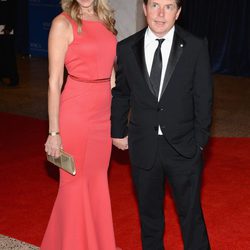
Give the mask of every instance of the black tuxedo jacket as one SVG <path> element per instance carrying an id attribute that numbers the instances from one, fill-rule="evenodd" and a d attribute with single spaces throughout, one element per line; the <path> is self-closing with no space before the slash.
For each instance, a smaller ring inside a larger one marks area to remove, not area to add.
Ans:
<path id="1" fill-rule="evenodd" d="M 163 88 L 160 100 L 158 101 L 157 96 L 152 87 L 146 67 L 144 52 L 144 39 L 146 28 L 118 43 L 117 50 L 117 61 L 116 84 L 112 91 L 112 109 L 111 118 L 112 126 L 111 133 L 113 138 L 122 138 L 128 135 L 130 156 L 132 165 L 147 169 L 151 168 L 155 159 L 157 148 L 158 126 L 160 125 L 162 132 L 168 141 L 181 156 L 188 158 L 192 158 L 200 147 L 204 147 L 208 141 L 211 118 L 212 90 L 212 85 L 208 51 L 206 41 L 198 38 L 185 31 L 176 25 L 172 46 L 164 80 Z M 128 116 L 130 110 L 130 118 L 128 123 Z"/>

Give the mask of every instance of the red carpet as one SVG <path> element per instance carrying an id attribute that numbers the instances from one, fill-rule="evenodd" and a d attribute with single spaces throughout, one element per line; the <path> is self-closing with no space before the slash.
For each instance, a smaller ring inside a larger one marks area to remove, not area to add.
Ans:
<path id="1" fill-rule="evenodd" d="M 37 245 L 41 242 L 49 217 L 57 191 L 58 183 L 58 175 L 56 167 L 46 164 L 43 147 L 47 131 L 47 122 L 25 117 L 0 113 L 0 215 L 0 233 Z M 250 250 L 250 138 L 213 138 L 206 153 L 207 163 L 205 168 L 202 195 L 202 201 L 210 239 L 213 250 Z M 110 188 L 117 245 L 126 250 L 140 250 L 140 243 L 138 214 L 130 177 L 128 157 L 126 153 L 113 150 L 110 172 Z M 172 201 L 168 192 L 166 199 L 166 231 L 165 242 L 167 250 L 182 250 L 182 244 L 177 219 Z"/>

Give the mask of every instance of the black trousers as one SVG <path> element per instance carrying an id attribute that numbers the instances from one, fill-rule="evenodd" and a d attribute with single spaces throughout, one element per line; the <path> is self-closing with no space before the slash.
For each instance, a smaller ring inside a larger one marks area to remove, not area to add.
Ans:
<path id="1" fill-rule="evenodd" d="M 19 79 L 18 78 L 17 66 L 16 59 L 15 49 L 14 40 L 14 36 L 12 35 L 0 35 L 0 78 L 5 77 L 11 78 L 10 79 L 12 83 L 17 83 Z"/>
<path id="2" fill-rule="evenodd" d="M 165 180 L 167 179 L 171 188 L 179 218 L 185 250 L 209 250 L 210 248 L 207 232 L 200 203 L 200 199 L 201 177 L 203 165 L 201 151 L 197 145 L 197 154 L 191 160 L 180 155 L 167 141 L 164 136 L 158 136 L 159 139 L 157 157 L 154 165 L 149 171 L 142 168 L 134 167 L 132 162 L 132 174 L 137 196 L 140 216 L 141 228 L 141 233 L 143 250 L 164 250 L 163 239 L 165 222 L 164 217 Z"/>

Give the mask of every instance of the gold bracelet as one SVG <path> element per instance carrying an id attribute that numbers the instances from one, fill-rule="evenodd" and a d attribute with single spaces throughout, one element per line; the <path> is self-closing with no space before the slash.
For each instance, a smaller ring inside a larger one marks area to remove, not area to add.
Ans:
<path id="1" fill-rule="evenodd" d="M 60 135 L 60 132 L 56 132 L 53 131 L 48 133 L 51 137 L 52 136 Z"/>

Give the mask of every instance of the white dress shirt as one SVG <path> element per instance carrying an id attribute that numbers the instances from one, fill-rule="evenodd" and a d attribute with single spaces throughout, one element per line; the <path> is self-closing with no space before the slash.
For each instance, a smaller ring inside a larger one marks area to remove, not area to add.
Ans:
<path id="1" fill-rule="evenodd" d="M 162 70 L 160 84 L 158 96 L 158 102 L 159 102 L 161 95 L 163 84 L 164 79 L 167 66 L 171 49 L 172 45 L 175 28 L 174 25 L 169 32 L 164 36 L 160 38 L 155 35 L 149 27 L 147 29 L 145 33 L 144 46 L 144 51 L 147 70 L 149 75 L 150 75 L 151 70 L 155 51 L 157 49 L 159 42 L 155 39 L 165 39 L 161 46 L 162 60 Z M 162 132 L 159 125 L 158 132 L 158 134 L 162 135 Z"/>

